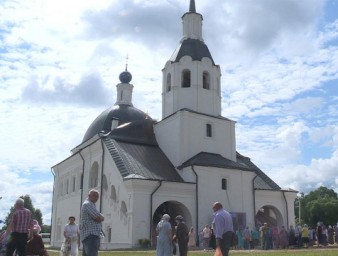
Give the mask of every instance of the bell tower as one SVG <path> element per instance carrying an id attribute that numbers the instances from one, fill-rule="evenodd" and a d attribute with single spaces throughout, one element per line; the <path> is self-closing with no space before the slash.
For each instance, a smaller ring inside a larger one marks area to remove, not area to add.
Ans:
<path id="1" fill-rule="evenodd" d="M 183 30 L 182 38 L 179 45 L 165 65 L 163 69 L 162 96 L 162 120 L 153 127 L 158 144 L 174 166 L 180 166 L 181 164 L 202 152 L 220 155 L 232 161 L 236 161 L 235 122 L 227 118 L 221 116 L 221 85 L 220 83 L 221 73 L 219 65 L 215 64 L 213 59 L 207 46 L 204 42 L 202 34 L 202 23 L 203 19 L 202 15 L 196 12 L 195 0 L 190 1 L 189 11 L 182 16 Z"/>
<path id="2" fill-rule="evenodd" d="M 162 119 L 182 109 L 187 109 L 201 113 L 216 116 L 221 116 L 221 88 L 220 80 L 221 74 L 220 67 L 215 64 L 207 46 L 204 42 L 202 35 L 202 23 L 203 19 L 202 15 L 196 12 L 195 0 L 190 1 L 189 11 L 182 16 L 183 34 L 180 44 L 166 63 L 162 71 L 163 75 L 162 90 Z"/>

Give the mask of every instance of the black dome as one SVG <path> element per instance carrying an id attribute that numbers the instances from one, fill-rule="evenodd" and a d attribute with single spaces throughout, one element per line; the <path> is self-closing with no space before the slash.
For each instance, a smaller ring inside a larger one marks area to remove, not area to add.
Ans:
<path id="1" fill-rule="evenodd" d="M 132 80 L 132 76 L 131 73 L 126 70 L 127 71 L 122 72 L 119 76 L 120 81 L 123 83 L 128 83 Z"/>
<path id="2" fill-rule="evenodd" d="M 103 131 L 107 133 L 111 131 L 112 119 L 118 119 L 118 126 L 129 123 L 138 123 L 149 122 L 149 120 L 153 121 L 147 114 L 140 110 L 129 105 L 121 104 L 119 105 L 115 105 L 101 113 L 92 123 L 87 130 L 83 138 L 82 143 L 88 140 L 99 133 Z M 145 131 L 139 131 L 141 133 Z"/>

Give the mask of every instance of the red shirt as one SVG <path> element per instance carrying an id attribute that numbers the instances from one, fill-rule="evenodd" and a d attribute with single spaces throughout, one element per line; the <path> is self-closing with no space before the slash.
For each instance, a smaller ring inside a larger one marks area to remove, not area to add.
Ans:
<path id="1" fill-rule="evenodd" d="M 30 210 L 23 207 L 19 208 L 17 208 L 14 212 L 12 218 L 12 232 L 24 233 L 28 233 L 28 229 L 30 229 L 32 225 L 32 214 Z"/>

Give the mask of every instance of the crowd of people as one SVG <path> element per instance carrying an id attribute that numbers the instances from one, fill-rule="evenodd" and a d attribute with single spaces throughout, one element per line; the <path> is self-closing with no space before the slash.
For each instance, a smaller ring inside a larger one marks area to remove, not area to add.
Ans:
<path id="1" fill-rule="evenodd" d="M 244 230 L 240 228 L 235 231 L 238 241 L 235 249 L 262 249 L 266 250 L 275 249 L 298 248 L 307 248 L 311 246 L 326 246 L 330 244 L 332 245 L 338 242 L 338 224 L 333 226 L 329 225 L 327 228 L 322 222 L 319 222 L 316 227 L 310 227 L 306 224 L 302 225 L 290 226 L 288 229 L 283 226 L 279 227 L 276 225 L 269 225 L 265 223 L 251 230 L 247 225 Z"/>
<path id="2" fill-rule="evenodd" d="M 214 249 L 216 255 L 227 256 L 230 248 L 241 249 L 262 249 L 266 250 L 273 249 L 299 248 L 313 246 L 326 246 L 330 244 L 338 244 L 338 224 L 328 227 L 321 222 L 315 227 L 310 227 L 306 224 L 287 227 L 265 224 L 250 230 L 249 226 L 233 231 L 232 215 L 223 208 L 221 203 L 215 202 L 212 207 L 214 214 L 212 225 L 206 224 L 199 233 L 198 245 L 205 250 Z M 99 191 L 92 189 L 89 193 L 81 208 L 80 227 L 75 222 L 75 216 L 70 216 L 63 232 L 64 238 L 61 249 L 60 256 L 78 256 L 80 244 L 82 240 L 84 256 L 97 256 L 100 244 L 100 240 L 103 234 L 102 229 L 103 216 L 96 208 L 95 204 L 99 198 Z M 0 255 L 12 256 L 15 251 L 18 256 L 31 255 L 48 256 L 47 252 L 40 234 L 41 228 L 38 222 L 34 219 L 31 211 L 24 207 L 24 200 L 20 198 L 15 201 L 14 212 L 10 215 L 7 230 L 0 235 Z M 193 228 L 189 229 L 185 223 L 183 216 L 179 215 L 175 217 L 176 225 L 172 226 L 169 214 L 164 214 L 156 227 L 157 237 L 156 256 L 170 256 L 174 255 L 187 256 L 188 249 L 197 247 L 196 234 Z"/>
<path id="3" fill-rule="evenodd" d="M 187 225 L 185 224 L 184 219 L 181 215 L 175 217 L 176 226 L 172 227 L 169 214 L 164 214 L 161 219 L 156 228 L 157 236 L 156 255 L 159 256 L 173 256 L 171 255 L 187 256 L 188 248 L 196 248 L 196 235 L 193 228 L 188 229 Z M 205 249 L 209 248 L 209 244 L 213 238 L 215 243 L 214 248 L 216 251 L 214 256 L 228 256 L 231 245 L 233 230 L 233 224 L 231 215 L 223 207 L 221 203 L 215 202 L 212 207 L 214 213 L 214 217 L 211 229 L 209 225 L 205 225 L 201 233 L 203 238 L 201 241 Z"/>

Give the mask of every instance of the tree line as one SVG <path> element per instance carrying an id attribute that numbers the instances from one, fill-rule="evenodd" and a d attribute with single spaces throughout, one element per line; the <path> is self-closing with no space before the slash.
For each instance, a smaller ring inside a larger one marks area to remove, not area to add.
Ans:
<path id="1" fill-rule="evenodd" d="M 305 195 L 301 193 L 301 196 L 297 197 L 295 201 L 295 210 L 296 222 L 301 224 L 307 224 L 312 227 L 316 227 L 318 222 L 323 222 L 326 226 L 331 225 L 336 225 L 338 221 L 338 196 L 336 192 L 332 189 L 322 186 L 315 190 Z"/>

